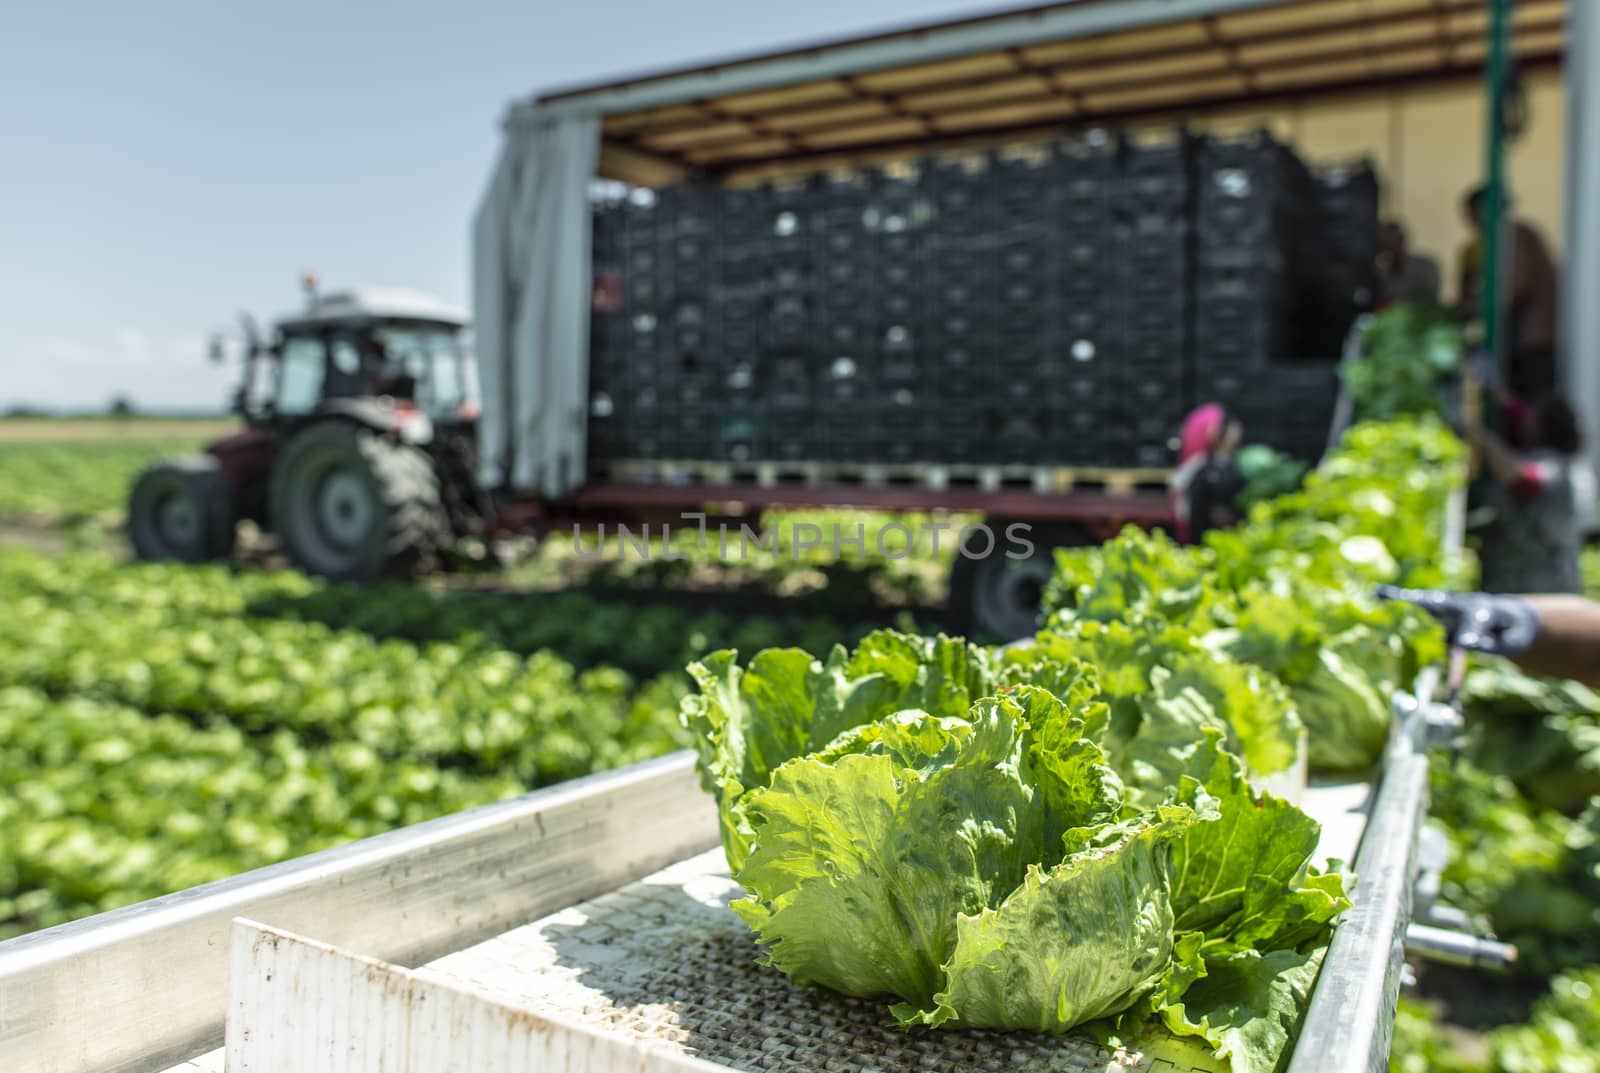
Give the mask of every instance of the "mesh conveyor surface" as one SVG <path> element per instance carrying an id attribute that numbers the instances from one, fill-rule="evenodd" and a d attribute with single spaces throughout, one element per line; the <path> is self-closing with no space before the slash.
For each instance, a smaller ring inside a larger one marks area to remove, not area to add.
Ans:
<path id="1" fill-rule="evenodd" d="M 1169 1071 L 1221 1069 L 1205 1050 L 1175 1042 L 1160 1044 L 1160 1054 L 1109 1053 L 1089 1039 L 1013 1033 L 902 1030 L 894 1026 L 885 1004 L 796 987 L 777 970 L 759 965 L 750 931 L 726 906 L 742 892 L 728 876 L 720 849 L 678 863 L 643 880 L 430 963 L 428 971 L 496 1000 L 647 1041 L 675 1043 L 697 1057 L 751 1073 L 777 1069 L 808 1073 L 928 1073 L 935 1070 L 1012 1071 L 1019 1073 L 1140 1070 Z"/>

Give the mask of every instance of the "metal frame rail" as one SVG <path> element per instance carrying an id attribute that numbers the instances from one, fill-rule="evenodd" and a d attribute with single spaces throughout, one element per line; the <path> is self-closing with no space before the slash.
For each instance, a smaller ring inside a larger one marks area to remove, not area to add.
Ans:
<path id="1" fill-rule="evenodd" d="M 1426 711 L 1432 702 L 1433 674 L 1421 678 L 1414 694 L 1398 694 L 1394 702 L 1399 725 L 1386 750 L 1380 781 L 1356 858 L 1353 906 L 1335 929 L 1306 1014 L 1288 1073 L 1381 1073 L 1388 1068 L 1394 1018 L 1405 957 L 1406 933 L 1412 917 L 1413 889 L 1419 872 L 1419 833 L 1427 811 L 1429 779 L 1425 749 Z"/>
<path id="2" fill-rule="evenodd" d="M 636 879 L 717 844 L 715 810 L 695 778 L 692 753 L 686 752 L 581 779 L 0 943 L 0 1070 L 36 1073 L 150 1073 L 166 1069 L 222 1044 L 230 926 L 236 916 L 264 919 L 405 965 L 417 965 Z"/>
<path id="3" fill-rule="evenodd" d="M 1412 925 L 1414 896 L 1422 858 L 1421 834 L 1428 809 L 1430 716 L 1438 706 L 1434 698 L 1440 680 L 1438 668 L 1425 668 L 1418 676 L 1411 693 L 1396 693 L 1393 702 L 1397 724 L 1384 752 L 1378 784 L 1354 864 L 1353 906 L 1336 927 L 1316 983 L 1287 1073 L 1384 1073 L 1388 1070 L 1395 1015 L 1405 960 L 1407 932 Z M 1464 539 L 1465 481 L 1445 503 L 1441 544 L 1445 559 L 1461 555 Z"/>

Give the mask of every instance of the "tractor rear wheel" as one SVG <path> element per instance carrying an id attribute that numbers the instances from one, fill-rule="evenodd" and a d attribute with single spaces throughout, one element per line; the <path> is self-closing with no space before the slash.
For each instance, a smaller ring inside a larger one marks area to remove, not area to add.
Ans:
<path id="1" fill-rule="evenodd" d="M 306 427 L 289 440 L 275 463 L 269 485 L 270 519 L 288 559 L 305 572 L 342 580 L 367 581 L 381 577 L 406 576 L 426 570 L 447 543 L 449 529 L 436 473 L 428 454 L 415 447 L 395 442 L 372 429 L 345 421 L 323 421 Z"/>
<path id="2" fill-rule="evenodd" d="M 166 461 L 151 466 L 139 475 L 130 494 L 127 525 L 129 537 L 137 558 L 152 561 L 200 562 L 229 557 L 234 549 L 235 531 L 231 485 L 216 459 L 205 455 Z"/>

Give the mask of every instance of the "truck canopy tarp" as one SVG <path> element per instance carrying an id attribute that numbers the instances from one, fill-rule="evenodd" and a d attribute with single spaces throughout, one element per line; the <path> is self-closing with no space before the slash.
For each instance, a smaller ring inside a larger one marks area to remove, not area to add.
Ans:
<path id="1" fill-rule="evenodd" d="M 481 483 L 490 488 L 511 487 L 552 499 L 564 497 L 583 482 L 586 446 L 591 235 L 587 196 L 598 152 L 598 123 L 591 117 L 534 113 L 507 123 L 505 144 L 475 222 L 474 287 L 476 347 L 482 404 L 479 432 Z"/>
<path id="2" fill-rule="evenodd" d="M 1444 80 L 1481 78 L 1486 50 L 1487 6 L 1483 0 L 1076 0 L 835 41 L 541 94 L 533 107 L 602 116 L 601 175 L 651 186 L 697 170 L 738 179 L 829 167 L 868 158 L 1055 134 L 1064 128 L 1174 120 L 1189 115 Z M 1523 67 L 1558 64 L 1566 39 L 1566 0 L 1517 0 L 1512 45 Z"/>
<path id="3" fill-rule="evenodd" d="M 1484 0 L 1071 0 L 557 91 L 514 104 L 508 116 L 506 146 L 477 220 L 475 318 L 484 402 L 480 439 L 485 483 L 562 498 L 583 482 L 590 241 L 583 189 L 590 175 L 655 186 L 698 173 L 734 182 L 971 145 L 1052 137 L 1067 128 L 1173 120 L 1222 109 L 1280 104 L 1304 98 L 1482 76 L 1488 10 Z M 1519 0 L 1514 13 L 1513 51 L 1524 68 L 1559 64 L 1567 40 L 1566 0 Z"/>

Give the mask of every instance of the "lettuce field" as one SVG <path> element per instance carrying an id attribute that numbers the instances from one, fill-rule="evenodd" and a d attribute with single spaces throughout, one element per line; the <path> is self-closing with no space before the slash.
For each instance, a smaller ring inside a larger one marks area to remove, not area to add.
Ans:
<path id="1" fill-rule="evenodd" d="M 120 514 L 135 475 L 153 461 L 194 451 L 206 436 L 227 427 L 224 423 L 204 421 L 70 421 L 0 420 L 0 520 L 23 518 L 55 520 L 113 519 Z"/>
<path id="2" fill-rule="evenodd" d="M 342 588 L 286 571 L 127 563 L 116 540 L 76 540 L 59 554 L 5 543 L 0 530 L 0 788 L 0 938 L 19 934 L 680 747 L 685 743 L 676 708 L 690 684 L 684 666 L 714 648 L 795 645 L 818 652 L 867 632 L 812 611 L 743 616 L 719 610 L 691 611 L 646 593 L 577 591 L 502 593 L 443 586 Z M 157 436 L 129 441 L 102 437 L 21 442 L 0 435 L 0 521 L 71 525 L 83 519 L 114 525 L 133 474 L 149 462 L 197 446 L 161 427 Z"/>
<path id="3" fill-rule="evenodd" d="M 1254 506 L 1250 523 L 1193 551 L 1132 531 L 1103 548 L 1061 555 L 1034 650 L 1008 653 L 925 637 L 940 564 L 921 559 L 797 562 L 773 555 L 726 570 L 680 541 L 684 559 L 604 563 L 577 575 L 566 548 L 487 588 L 475 578 L 354 589 L 282 570 L 129 564 L 112 530 L 132 474 L 151 460 L 195 446 L 181 437 L 0 442 L 0 838 L 0 939 L 693 744 L 722 807 L 729 858 L 748 866 L 752 926 L 803 941 L 777 963 L 799 979 L 825 978 L 803 955 L 806 931 L 833 917 L 830 893 L 803 880 L 807 788 L 913 753 L 933 786 L 973 778 L 961 756 L 1028 755 L 994 799 L 1061 798 L 1056 826 L 1079 826 L 1077 851 L 1031 849 L 1006 867 L 1067 880 L 1107 919 L 1083 934 L 1131 972 L 1077 1009 L 1054 1008 L 1062 1023 L 1126 1009 L 1101 1030 L 1121 1036 L 1154 1019 L 1216 1045 L 1254 1030 L 1199 1011 L 1236 983 L 1274 1028 L 1270 1042 L 1239 1043 L 1264 1070 L 1287 1038 L 1343 894 L 1297 850 L 1258 912 L 1206 916 L 1173 887 L 1173 947 L 1149 966 L 1116 945 L 1139 938 L 1072 853 L 1156 860 L 1169 842 L 1201 857 L 1208 817 L 1260 810 L 1239 775 L 1281 770 L 1305 727 L 1314 767 L 1357 770 L 1372 762 L 1387 732 L 1387 690 L 1441 652 L 1427 622 L 1364 596 L 1372 580 L 1462 584 L 1468 564 L 1439 560 L 1437 530 L 1412 519 L 1438 514 L 1441 473 L 1459 449 L 1438 426 L 1396 436 L 1368 430 L 1304 486 Z M 1470 1007 L 1426 968 L 1397 1025 L 1396 1070 L 1588 1070 L 1600 954 L 1600 702 L 1595 693 L 1481 661 L 1464 693 L 1473 733 L 1434 762 L 1433 816 L 1454 847 L 1444 896 L 1522 952 L 1516 976 Z M 1008 881 L 987 892 L 990 936 L 971 930 L 959 960 L 916 947 L 878 951 L 873 966 L 909 966 L 895 981 L 903 1021 L 1010 1024 L 1025 987 L 998 1013 L 968 984 L 995 950 L 1048 941 L 1026 933 L 1044 890 Z M 779 738 L 790 782 L 725 748 L 712 728 L 737 718 Z M 72 528 L 79 536 L 47 550 L 6 541 L 8 524 Z M 782 866 L 750 852 L 754 833 L 788 825 Z M 743 689 L 778 707 L 725 712 L 715 705 Z M 1068 797 L 1076 772 L 1094 774 L 1096 796 Z M 1029 743 L 1046 723 L 1066 730 L 1042 753 Z M 803 519 L 827 527 L 862 516 L 818 512 Z M 912 824 L 884 835 L 914 847 L 922 833 Z M 931 934 L 954 919 L 956 897 L 934 917 Z M 862 986 L 841 961 L 833 986 Z M 835 739 L 847 711 L 857 730 Z M 1585 573 L 1599 589 L 1600 558 Z"/>
<path id="4" fill-rule="evenodd" d="M 222 566 L 129 565 L 98 551 L 51 556 L 27 549 L 0 550 L 0 807 L 0 932 L 15 934 L 662 752 L 684 744 L 675 709 L 688 684 L 684 664 L 715 647 L 795 644 L 819 651 L 854 634 L 825 619 L 748 618 L 600 600 L 580 593 L 517 596 L 391 586 L 356 592 L 284 572 L 233 572 Z"/>

